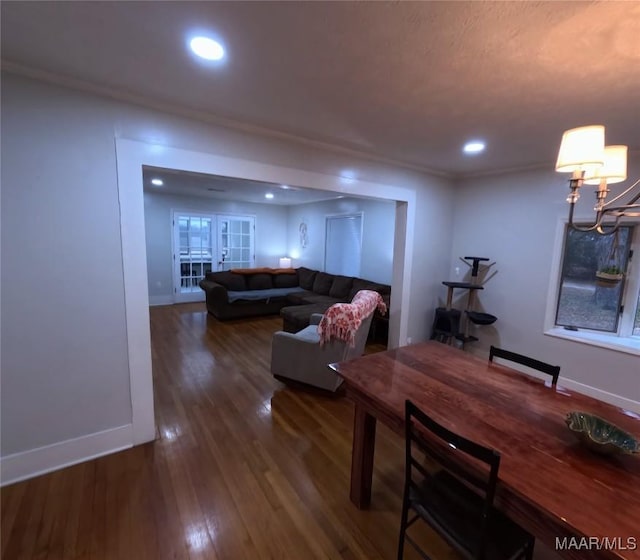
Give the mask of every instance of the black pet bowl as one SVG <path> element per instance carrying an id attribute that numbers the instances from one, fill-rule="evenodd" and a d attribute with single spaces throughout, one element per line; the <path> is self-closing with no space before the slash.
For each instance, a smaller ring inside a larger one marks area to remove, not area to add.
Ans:
<path id="1" fill-rule="evenodd" d="M 480 312 L 470 311 L 466 311 L 467 314 L 471 322 L 478 325 L 489 325 L 493 323 L 497 320 L 497 317 L 490 314 Z"/>

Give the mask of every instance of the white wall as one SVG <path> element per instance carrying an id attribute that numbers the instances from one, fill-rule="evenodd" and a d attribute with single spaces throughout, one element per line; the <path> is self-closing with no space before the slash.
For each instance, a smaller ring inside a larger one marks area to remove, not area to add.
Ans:
<path id="1" fill-rule="evenodd" d="M 294 257 L 293 264 L 319 270 L 324 270 L 326 218 L 329 215 L 363 212 L 362 259 L 360 277 L 386 284 L 392 284 L 395 217 L 395 202 L 350 198 L 343 198 L 323 202 L 291 206 L 289 210 L 289 224 L 288 228 L 289 254 Z M 308 227 L 308 245 L 303 249 L 300 244 L 299 225 L 304 220 Z"/>
<path id="2" fill-rule="evenodd" d="M 16 479 L 128 445 L 134 441 L 125 428 L 132 425 L 132 418 L 119 209 L 114 138 L 124 138 L 294 168 L 338 178 L 342 169 L 354 170 L 360 180 L 408 189 L 417 193 L 416 252 L 408 256 L 412 262 L 411 305 L 401 311 L 408 314 L 408 335 L 417 340 L 428 334 L 436 296 L 432 289 L 449 265 L 453 195 L 447 180 L 354 157 L 220 127 L 3 73 L 2 78 L 2 323 L 2 388 L 1 405 L 3 482 Z"/>
<path id="3" fill-rule="evenodd" d="M 556 233 L 561 222 L 567 216 L 568 206 L 565 200 L 568 190 L 567 175 L 554 172 L 552 162 L 548 168 L 521 173 L 469 179 L 457 187 L 453 250 L 450 278 L 456 279 L 455 268 L 459 266 L 461 275 L 467 269 L 457 260 L 458 256 L 474 255 L 488 257 L 497 262 L 494 268 L 499 272 L 478 295 L 483 309 L 499 318 L 491 327 L 479 327 L 476 332 L 481 341 L 473 344 L 474 352 L 486 352 L 490 344 L 499 345 L 561 366 L 561 378 L 571 380 L 575 388 L 584 390 L 590 387 L 635 401 L 640 401 L 640 368 L 638 356 L 544 335 L 545 308 L 548 296 Z M 593 187 L 585 186 L 582 193 L 581 208 L 592 207 L 594 200 Z M 630 162 L 630 176 L 637 178 L 640 164 L 636 153 L 635 160 Z M 591 216 L 593 212 L 581 210 L 578 215 Z M 440 291 L 442 299 L 447 295 L 443 286 Z"/>
<path id="4" fill-rule="evenodd" d="M 278 267 L 278 258 L 285 254 L 287 249 L 287 207 L 273 205 L 231 201 L 200 197 L 174 195 L 151 192 L 144 192 L 144 202 L 148 281 L 150 303 L 169 303 L 173 300 L 171 211 L 176 210 L 188 210 L 214 213 L 247 215 L 256 217 L 255 253 L 256 257 L 256 266 Z"/>
<path id="5" fill-rule="evenodd" d="M 1 438 L 3 456 L 130 424 L 131 416 L 123 292 L 122 267 L 114 143 L 108 106 L 56 89 L 40 88 L 34 83 L 2 78 L 2 316 L 2 365 Z"/>

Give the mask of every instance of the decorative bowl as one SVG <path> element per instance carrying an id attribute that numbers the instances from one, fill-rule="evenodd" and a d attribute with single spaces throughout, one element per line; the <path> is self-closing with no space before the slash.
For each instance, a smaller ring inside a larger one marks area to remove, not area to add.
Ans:
<path id="1" fill-rule="evenodd" d="M 574 433 L 576 437 L 592 450 L 598 453 L 605 454 L 627 453 L 628 454 L 640 452 L 640 442 L 630 434 L 620 428 L 597 416 L 588 413 L 577 411 L 572 411 L 567 414 L 565 421 L 569 429 Z"/>

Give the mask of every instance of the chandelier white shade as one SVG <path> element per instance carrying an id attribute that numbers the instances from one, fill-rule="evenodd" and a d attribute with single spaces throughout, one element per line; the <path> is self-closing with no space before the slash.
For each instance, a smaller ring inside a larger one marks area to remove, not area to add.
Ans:
<path id="1" fill-rule="evenodd" d="M 609 190 L 608 185 L 624 181 L 627 177 L 627 146 L 619 145 L 605 146 L 605 128 L 600 125 L 590 125 L 571 129 L 564 132 L 556 164 L 556 171 L 573 173 L 569 181 L 570 192 L 567 198 L 569 205 L 568 226 L 580 231 L 593 231 L 606 235 L 615 232 L 618 228 L 622 217 L 640 217 L 640 192 L 633 193 L 640 181 L 636 182 L 615 197 L 607 201 Z M 598 185 L 594 210 L 596 214 L 592 224 L 586 225 L 577 225 L 573 223 L 574 208 L 580 197 L 580 190 L 583 184 Z M 631 198 L 624 203 L 620 200 L 631 193 Z"/>
<path id="2" fill-rule="evenodd" d="M 598 168 L 591 168 L 585 172 L 584 183 L 591 185 L 598 185 L 604 180 L 608 184 L 618 183 L 627 179 L 627 146 L 621 145 L 613 145 L 611 146 L 606 146 L 604 150 L 604 162 L 602 166 Z"/>
<path id="3" fill-rule="evenodd" d="M 603 165 L 604 161 L 605 135 L 605 128 L 601 125 L 591 125 L 568 130 L 564 132 L 556 164 L 556 171 L 561 172 L 568 172 L 592 170 Z"/>

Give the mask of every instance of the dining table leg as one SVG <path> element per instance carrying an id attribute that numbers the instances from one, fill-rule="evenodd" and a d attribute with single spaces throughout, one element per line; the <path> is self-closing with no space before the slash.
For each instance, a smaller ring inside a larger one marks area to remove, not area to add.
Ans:
<path id="1" fill-rule="evenodd" d="M 364 408 L 356 404 L 355 408 L 352 453 L 350 500 L 360 509 L 365 509 L 369 507 L 371 499 L 373 464 L 375 445 L 376 418 L 368 413 Z"/>

